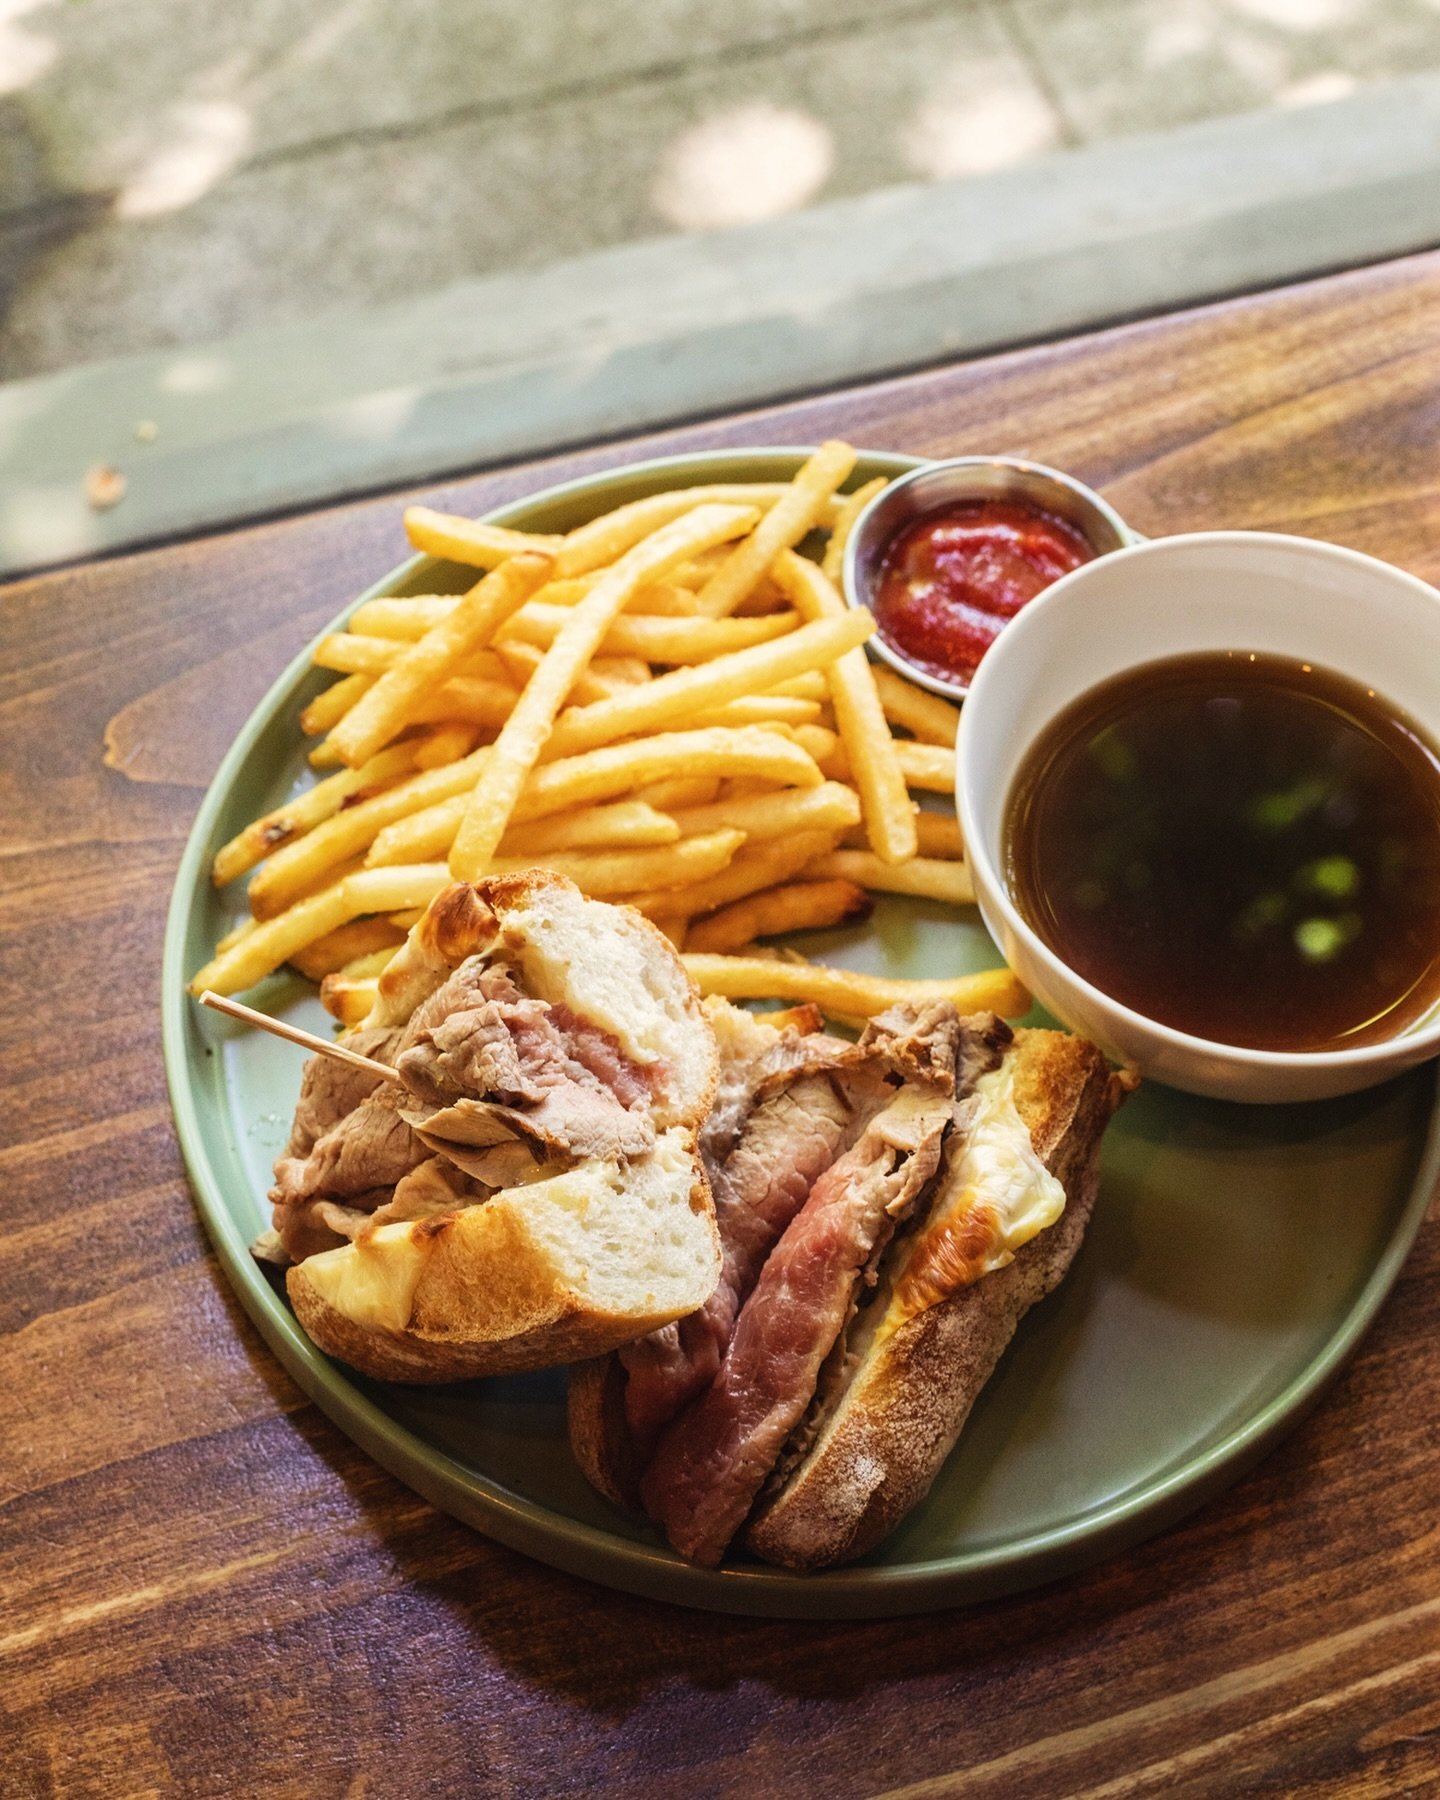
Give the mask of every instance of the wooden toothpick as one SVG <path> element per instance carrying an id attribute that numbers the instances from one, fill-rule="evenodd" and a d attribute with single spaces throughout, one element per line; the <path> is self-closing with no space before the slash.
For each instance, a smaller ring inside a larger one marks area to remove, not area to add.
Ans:
<path id="1" fill-rule="evenodd" d="M 287 1040 L 316 1053 L 361 1069 L 381 1079 L 402 1084 L 402 1078 L 394 1068 L 297 1027 L 264 1014 L 243 1004 L 207 989 L 198 996 L 202 1004 Z"/>

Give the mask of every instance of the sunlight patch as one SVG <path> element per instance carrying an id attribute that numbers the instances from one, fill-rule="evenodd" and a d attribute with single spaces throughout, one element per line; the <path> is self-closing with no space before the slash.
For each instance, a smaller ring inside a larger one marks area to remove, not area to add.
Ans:
<path id="1" fill-rule="evenodd" d="M 662 217 L 681 230 L 716 230 L 762 221 L 794 211 L 812 199 L 829 176 L 835 155 L 827 127 L 805 113 L 764 103 L 731 108 L 687 129 L 669 146 L 652 190 L 652 204 Z"/>

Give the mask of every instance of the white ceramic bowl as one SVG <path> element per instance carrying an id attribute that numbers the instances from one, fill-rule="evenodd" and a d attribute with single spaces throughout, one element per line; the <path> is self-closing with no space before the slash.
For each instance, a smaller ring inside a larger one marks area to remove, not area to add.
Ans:
<path id="1" fill-rule="evenodd" d="M 1238 1101 L 1269 1102 L 1324 1098 L 1370 1086 L 1440 1053 L 1440 1006 L 1389 1040 L 1350 1049 L 1298 1054 L 1227 1046 L 1171 1029 L 1115 1001 L 1069 969 L 1018 914 L 1003 877 L 1002 841 L 1007 795 L 1025 752 L 1048 723 L 1081 693 L 1117 674 L 1163 657 L 1214 650 L 1244 650 L 1296 657 L 1347 674 L 1407 712 L 1435 742 L 1440 742 L 1440 592 L 1375 558 L 1328 544 L 1274 534 L 1224 532 L 1177 536 L 1117 551 L 1063 577 L 1024 609 L 987 651 L 964 706 L 958 740 L 957 805 L 982 917 L 1016 973 L 1056 1016 L 1147 1076 L 1190 1092 Z"/>

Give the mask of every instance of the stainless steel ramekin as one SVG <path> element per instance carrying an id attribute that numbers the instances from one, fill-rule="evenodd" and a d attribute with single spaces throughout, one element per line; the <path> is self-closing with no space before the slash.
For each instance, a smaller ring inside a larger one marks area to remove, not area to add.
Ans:
<path id="1" fill-rule="evenodd" d="M 851 606 L 870 606 L 886 550 L 900 531 L 919 518 L 955 503 L 991 500 L 1019 501 L 1056 515 L 1078 528 L 1098 556 L 1143 540 L 1097 492 L 1056 469 L 1017 458 L 975 456 L 928 463 L 891 482 L 862 512 L 851 531 L 845 552 L 842 577 L 844 595 Z M 955 700 L 963 699 L 969 684 L 932 674 L 915 666 L 877 632 L 867 647 L 899 673 L 928 690 Z"/>

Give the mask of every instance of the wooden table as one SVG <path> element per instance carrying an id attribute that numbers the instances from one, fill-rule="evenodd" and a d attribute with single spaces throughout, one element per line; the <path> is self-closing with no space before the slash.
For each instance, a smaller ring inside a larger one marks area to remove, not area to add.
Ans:
<path id="1" fill-rule="evenodd" d="M 159 1044 L 158 968 L 164 909 L 185 833 L 220 753 L 283 663 L 352 595 L 400 558 L 399 497 L 387 497 L 38 578 L 0 592 L 3 691 L 0 1094 L 0 1795 L 38 1795 L 699 1795 L 1421 1794 L 1440 1784 L 1440 1214 L 1433 1208 L 1402 1278 L 1360 1353 L 1308 1423 L 1234 1490 L 1161 1539 L 1058 1586 L 998 1603 L 895 1622 L 807 1626 L 707 1616 L 618 1596 L 531 1563 L 439 1515 L 357 1452 L 283 1375 L 231 1298 L 193 1212 L 167 1108 Z M 437 498 L 476 511 L 555 478 L 684 445 L 815 442 L 827 434 L 912 452 L 1025 451 L 1098 484 L 1140 530 L 1260 525 L 1339 540 L 1440 581 L 1440 254 L 1194 313 L 450 485 Z"/>

